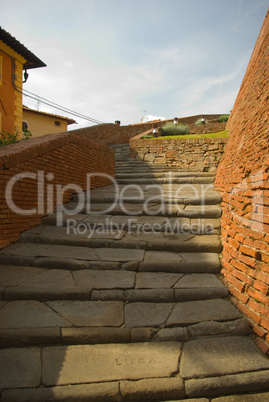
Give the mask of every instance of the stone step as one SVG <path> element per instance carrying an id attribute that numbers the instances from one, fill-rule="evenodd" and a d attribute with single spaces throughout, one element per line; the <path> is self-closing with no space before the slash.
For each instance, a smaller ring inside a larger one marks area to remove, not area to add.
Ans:
<path id="1" fill-rule="evenodd" d="M 25 243 L 16 243 L 0 251 L 0 263 L 9 265 L 30 266 L 52 269 L 75 270 L 122 270 L 142 272 L 198 273 L 219 273 L 220 269 L 220 261 L 217 253 L 206 252 L 194 253 L 184 253 L 146 250 L 138 249 L 104 248 L 90 248 L 83 246 Z"/>
<path id="2" fill-rule="evenodd" d="M 127 172 L 130 171 L 130 172 L 133 170 L 140 169 L 141 171 L 145 170 L 156 171 L 179 171 L 181 170 L 176 167 L 164 165 L 153 165 L 148 163 L 146 164 L 142 162 L 131 163 L 123 162 L 117 162 L 115 163 L 116 169 L 117 171 L 124 170 Z M 195 172 L 197 171 L 192 171 Z"/>
<path id="3" fill-rule="evenodd" d="M 185 398 L 202 398 L 201 402 L 208 401 L 207 397 L 213 402 L 237 402 L 268 401 L 268 392 L 269 370 L 269 362 L 260 352 L 253 342 L 242 336 L 225 336 L 191 340 L 184 342 L 146 342 L 126 344 L 77 345 L 50 346 L 27 348 L 5 349 L 0 351 L 1 375 L 0 385 L 2 389 L 1 402 L 14 401 L 18 402 L 29 401 L 96 401 L 105 402 L 109 401 L 152 400 L 158 401 L 185 400 Z M 226 399 L 223 395 L 230 395 Z"/>
<path id="4" fill-rule="evenodd" d="M 179 194 L 177 194 L 171 191 L 171 194 L 163 192 L 164 193 L 155 193 L 155 195 L 145 195 L 138 197 L 137 195 L 137 191 L 130 192 L 124 192 L 122 197 L 118 199 L 118 197 L 115 193 L 107 192 L 94 193 L 90 195 L 90 197 L 85 201 L 95 204 L 103 203 L 104 204 L 115 204 L 113 203 L 119 204 L 119 201 L 122 205 L 127 204 L 144 204 L 153 206 L 157 204 L 174 204 L 180 206 L 180 204 L 189 205 L 213 205 L 220 204 L 221 200 L 221 196 L 217 192 L 211 191 L 207 191 L 205 194 L 196 192 L 198 193 L 191 194 L 190 192 L 186 192 Z M 75 195 L 70 202 L 78 202 L 78 196 Z"/>
<path id="5" fill-rule="evenodd" d="M 181 183 L 181 185 L 176 185 L 171 182 L 163 183 L 153 183 L 149 185 L 142 184 L 138 185 L 134 183 L 127 185 L 120 184 L 115 181 L 113 184 L 99 188 L 90 190 L 83 193 L 73 195 L 70 202 L 83 202 L 85 203 L 89 201 L 93 203 L 119 203 L 126 204 L 124 203 L 155 204 L 170 204 L 181 205 L 179 204 L 191 205 L 220 204 L 222 200 L 221 196 L 215 189 L 212 183 L 205 184 L 205 183 L 192 182 Z"/>
<path id="6" fill-rule="evenodd" d="M 194 174 L 193 173 L 172 171 L 170 172 L 155 172 L 135 173 L 117 173 L 116 175 L 116 179 L 122 179 L 143 178 L 166 178 L 170 176 L 174 178 L 189 178 L 187 177 L 193 178 Z M 197 172 L 195 175 L 197 177 L 216 177 L 210 173 L 206 172 Z"/>
<path id="7" fill-rule="evenodd" d="M 169 273 L 165 272 L 147 272 L 115 270 L 78 269 L 74 271 L 67 269 L 48 269 L 29 266 L 0 265 L 1 291 L 1 297 L 3 301 L 18 300 L 36 300 L 40 301 L 55 300 L 92 300 L 132 302 L 174 302 L 224 298 L 228 297 L 228 290 L 215 275 L 206 273 L 198 274 Z"/>
<path id="8" fill-rule="evenodd" d="M 107 202 L 87 203 L 79 204 L 73 201 L 63 206 L 61 210 L 65 213 L 72 215 L 72 210 L 76 214 L 80 214 L 105 215 L 109 214 L 114 215 L 122 215 L 124 214 L 130 217 L 137 216 L 153 216 L 182 217 L 195 219 L 202 218 L 217 219 L 221 217 L 222 211 L 219 205 L 196 205 L 196 202 L 199 202 L 199 199 L 193 199 L 194 205 L 185 205 L 189 202 L 187 201 L 182 200 L 179 205 L 170 203 L 161 203 L 161 199 L 158 197 L 155 202 L 135 203 L 130 203 L 127 197 L 127 202 L 123 201 L 119 203 L 115 202 L 114 204 Z M 131 198 L 135 202 L 136 198 Z M 182 203 L 186 202 L 186 204 Z"/>
<path id="9" fill-rule="evenodd" d="M 144 231 L 156 233 L 156 232 L 175 233 L 183 233 L 187 234 L 191 233 L 195 235 L 204 234 L 219 234 L 220 228 L 220 223 L 219 219 L 207 219 L 201 218 L 197 219 L 185 218 L 171 218 L 156 216 L 141 216 L 115 215 L 104 214 L 100 215 L 75 214 L 73 215 L 63 214 L 61 221 L 62 227 L 66 227 L 70 234 L 79 234 L 87 231 L 98 230 L 99 234 L 113 232 L 116 236 L 120 234 L 122 230 L 129 232 L 127 233 L 135 232 L 139 233 Z M 42 219 L 42 224 L 48 226 L 57 225 L 57 213 L 53 213 Z M 22 234 L 21 237 L 29 236 L 29 231 Z"/>
<path id="10" fill-rule="evenodd" d="M 143 250 L 184 252 L 205 252 L 220 253 L 222 248 L 219 236 L 214 234 L 206 235 L 195 235 L 191 233 L 185 233 L 161 232 L 158 227 L 154 232 L 150 230 L 148 226 L 141 230 L 128 231 L 121 228 L 120 225 L 117 229 L 109 228 L 90 229 L 88 226 L 83 226 L 83 231 L 77 229 L 77 225 L 72 222 L 72 226 L 69 225 L 65 227 L 45 226 L 41 225 L 24 232 L 20 237 L 21 242 L 26 242 L 31 248 L 31 243 L 50 244 L 64 246 L 69 246 L 86 247 L 88 252 L 97 248 L 101 248 L 108 247 L 112 249 L 116 248 L 137 250 L 137 254 Z M 3 250 L 3 253 L 12 251 L 12 253 L 20 252 L 22 244 L 18 243 Z"/>
<path id="11" fill-rule="evenodd" d="M 195 176 L 191 177 L 178 177 L 158 178 L 154 178 L 154 180 L 150 178 L 139 178 L 121 179 L 117 179 L 117 183 L 120 184 L 152 184 L 156 183 L 159 184 L 166 184 L 171 183 L 176 184 L 195 183 L 206 184 L 210 183 L 214 183 L 215 178 L 213 177 L 198 177 Z"/>
<path id="12" fill-rule="evenodd" d="M 249 325 L 247 321 L 229 301 L 220 298 L 214 299 L 174 302 L 153 302 L 106 300 L 99 299 L 98 294 L 102 295 L 100 291 L 93 292 L 93 300 L 48 300 L 44 301 L 32 300 L 10 300 L 1 302 L 0 317 L 0 347 L 4 348 L 53 344 L 80 344 L 146 342 L 180 341 L 185 342 L 189 340 L 207 336 L 240 335 L 249 335 Z"/>

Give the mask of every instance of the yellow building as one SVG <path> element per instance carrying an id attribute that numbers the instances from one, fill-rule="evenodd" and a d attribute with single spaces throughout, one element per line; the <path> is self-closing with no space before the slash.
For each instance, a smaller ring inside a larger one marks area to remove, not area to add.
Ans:
<path id="1" fill-rule="evenodd" d="M 37 137 L 41 136 L 45 134 L 63 132 L 67 131 L 67 126 L 71 124 L 76 123 L 75 120 L 65 117 L 36 110 L 23 106 L 23 120 L 22 125 L 23 131 L 27 130 L 31 131 L 32 137 Z"/>
<path id="2" fill-rule="evenodd" d="M 27 80 L 28 76 L 27 70 L 40 67 L 44 67 L 47 66 L 15 38 L 10 35 L 10 34 L 0 27 L 0 132 L 7 132 L 11 134 L 18 133 L 18 138 L 21 138 L 22 134 L 22 84 Z M 23 79 L 23 69 L 24 71 L 24 82 Z"/>

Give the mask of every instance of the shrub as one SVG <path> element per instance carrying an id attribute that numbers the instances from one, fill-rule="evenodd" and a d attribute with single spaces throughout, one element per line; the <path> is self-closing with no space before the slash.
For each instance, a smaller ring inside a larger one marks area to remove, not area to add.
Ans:
<path id="1" fill-rule="evenodd" d="M 189 134 L 190 130 L 189 127 L 183 124 L 179 124 L 175 125 L 175 124 L 171 122 L 172 123 L 166 123 L 162 128 L 162 136 L 166 136 L 181 135 Z"/>
<path id="2" fill-rule="evenodd" d="M 5 146 L 11 144 L 18 143 L 19 141 L 18 136 L 18 132 L 11 134 L 8 132 L 4 131 L 0 133 L 0 147 Z M 26 140 L 30 138 L 32 135 L 30 131 L 28 130 L 27 130 L 23 132 L 23 135 L 22 140 Z"/>
<path id="3" fill-rule="evenodd" d="M 202 118 L 199 118 L 195 123 L 196 127 L 197 126 L 202 124 Z M 205 124 L 209 124 L 208 120 L 205 119 Z"/>
<path id="4" fill-rule="evenodd" d="M 219 117 L 218 120 L 220 122 L 227 122 L 230 116 L 231 115 L 223 115 Z"/>

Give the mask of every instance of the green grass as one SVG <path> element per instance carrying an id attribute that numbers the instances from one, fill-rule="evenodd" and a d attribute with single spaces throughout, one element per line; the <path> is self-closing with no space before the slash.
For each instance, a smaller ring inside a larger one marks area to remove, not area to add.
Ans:
<path id="1" fill-rule="evenodd" d="M 177 138 L 181 139 L 185 139 L 204 138 L 228 138 L 228 131 L 226 130 L 223 131 L 215 133 L 201 134 L 191 134 L 185 135 L 173 136 L 157 137 L 157 139 L 177 139 Z"/>

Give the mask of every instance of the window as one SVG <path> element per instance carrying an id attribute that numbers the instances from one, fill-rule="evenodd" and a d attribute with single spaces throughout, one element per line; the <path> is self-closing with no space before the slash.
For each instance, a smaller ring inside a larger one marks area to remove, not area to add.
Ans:
<path id="1" fill-rule="evenodd" d="M 55 126 L 60 126 L 61 125 L 60 121 L 54 121 Z"/>
<path id="2" fill-rule="evenodd" d="M 29 126 L 27 122 L 25 121 L 23 121 L 22 124 L 22 131 L 24 132 L 29 130 Z"/>

